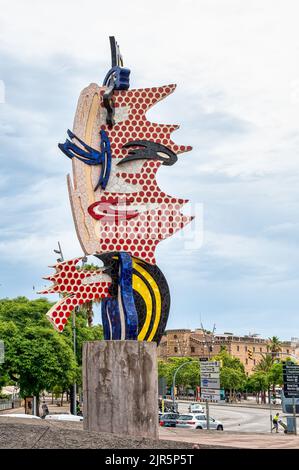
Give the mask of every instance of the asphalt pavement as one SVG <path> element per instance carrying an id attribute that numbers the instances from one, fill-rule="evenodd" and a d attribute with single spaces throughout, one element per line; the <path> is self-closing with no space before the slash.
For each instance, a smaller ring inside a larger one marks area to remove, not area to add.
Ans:
<path id="1" fill-rule="evenodd" d="M 225 431 L 243 432 L 252 433 L 270 433 L 270 413 L 269 409 L 261 409 L 249 406 L 247 407 L 244 406 L 240 407 L 227 405 L 223 406 L 215 404 L 210 404 L 209 407 L 211 417 L 222 422 Z M 188 403 L 179 403 L 179 412 L 182 413 L 188 412 Z M 286 416 L 279 410 L 272 410 L 272 418 L 277 411 L 279 412 L 283 422 L 286 422 Z M 283 428 L 279 425 L 279 432 L 283 435 Z M 299 433 L 299 418 L 297 418 L 297 423 L 298 435 Z"/>

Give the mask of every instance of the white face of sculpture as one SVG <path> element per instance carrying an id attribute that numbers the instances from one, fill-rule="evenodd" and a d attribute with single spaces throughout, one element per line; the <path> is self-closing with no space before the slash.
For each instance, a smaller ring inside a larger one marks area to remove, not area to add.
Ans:
<path id="1" fill-rule="evenodd" d="M 162 192 L 157 184 L 156 173 L 161 164 L 169 165 L 177 160 L 176 154 L 192 149 L 190 147 L 178 146 L 171 141 L 169 134 L 179 126 L 158 124 L 147 121 L 145 112 L 158 101 L 166 96 L 174 90 L 174 85 L 158 88 L 114 92 L 115 112 L 115 125 L 111 127 L 106 126 L 106 111 L 103 107 L 102 98 L 105 89 L 93 84 L 81 92 L 74 125 L 74 134 L 86 144 L 99 153 L 104 149 L 100 142 L 107 141 L 111 151 L 109 174 L 104 189 L 98 183 L 103 164 L 86 164 L 78 158 L 72 158 L 73 167 L 74 187 L 69 176 L 69 188 L 75 222 L 81 244 L 87 254 L 125 251 L 150 263 L 155 264 L 154 252 L 158 243 L 180 229 L 192 219 L 180 214 L 180 209 L 187 201 L 175 198 Z M 105 161 L 105 173 L 108 167 Z"/>

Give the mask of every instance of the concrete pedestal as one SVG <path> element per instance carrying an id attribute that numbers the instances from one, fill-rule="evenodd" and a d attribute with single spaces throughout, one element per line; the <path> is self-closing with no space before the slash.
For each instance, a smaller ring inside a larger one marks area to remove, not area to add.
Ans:
<path id="1" fill-rule="evenodd" d="M 84 429 L 89 431 L 106 432 L 143 437 L 158 438 L 158 391 L 157 368 L 157 348 L 156 343 L 125 340 L 102 341 L 86 342 L 83 347 L 83 389 Z"/>

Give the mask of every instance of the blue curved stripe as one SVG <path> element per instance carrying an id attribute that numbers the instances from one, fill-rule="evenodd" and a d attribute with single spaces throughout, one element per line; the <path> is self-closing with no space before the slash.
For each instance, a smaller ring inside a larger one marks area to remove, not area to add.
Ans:
<path id="1" fill-rule="evenodd" d="M 118 304 L 118 300 L 113 298 L 106 298 L 102 299 L 101 308 L 103 328 L 104 338 L 106 340 L 121 340 L 121 329 L 120 314 Z"/>
<path id="2" fill-rule="evenodd" d="M 92 148 L 76 136 L 72 131 L 68 130 L 67 133 L 70 138 L 78 141 L 84 148 L 84 150 L 68 139 L 62 144 L 58 144 L 59 149 L 67 156 L 71 159 L 75 158 L 88 165 L 94 166 L 101 165 L 101 169 L 99 179 L 94 191 L 96 191 L 101 185 L 101 189 L 105 189 L 109 180 L 111 169 L 111 162 L 112 158 L 110 142 L 107 133 L 103 130 L 100 131 L 101 141 L 101 151 Z"/>
<path id="3" fill-rule="evenodd" d="M 133 293 L 132 280 L 132 274 L 133 270 L 132 265 L 132 260 L 131 256 L 127 253 L 121 252 L 119 254 L 120 268 L 120 272 L 119 281 L 121 289 L 121 299 L 118 300 L 122 302 L 122 305 L 125 317 L 125 339 L 137 340 L 138 332 L 138 316 L 135 305 Z"/>

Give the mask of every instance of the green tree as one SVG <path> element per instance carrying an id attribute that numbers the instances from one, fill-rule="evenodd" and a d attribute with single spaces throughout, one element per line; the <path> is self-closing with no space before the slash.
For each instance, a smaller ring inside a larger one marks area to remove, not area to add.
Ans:
<path id="1" fill-rule="evenodd" d="M 242 390 L 246 383 L 246 377 L 244 372 L 238 368 L 232 368 L 225 366 L 221 368 L 220 375 L 220 382 L 223 389 L 229 390 L 229 396 L 231 402 L 236 391 Z"/>
<path id="2" fill-rule="evenodd" d="M 262 398 L 262 402 L 265 402 L 265 393 L 267 389 L 268 391 L 269 385 L 269 375 L 266 373 L 262 371 L 255 371 L 248 379 L 247 384 L 247 388 L 249 391 L 257 393 L 257 402 L 259 402 L 259 397 L 261 393 Z"/>
<path id="3" fill-rule="evenodd" d="M 0 336 L 4 342 L 6 350 L 5 361 L 1 368 L 10 378 L 18 383 L 21 396 L 35 395 L 37 398 L 37 406 L 40 393 L 44 390 L 51 390 L 54 386 L 59 384 L 63 388 L 69 386 L 74 380 L 77 370 L 77 366 L 73 352 L 68 342 L 65 338 L 49 326 L 47 327 L 30 325 L 20 329 L 14 322 L 0 322 Z"/>
<path id="4" fill-rule="evenodd" d="M 269 373 L 272 367 L 274 362 L 274 358 L 272 354 L 266 353 L 268 354 L 262 354 L 260 360 L 256 366 L 255 365 L 254 371 L 258 372 L 262 372 L 268 376 L 268 400 L 270 404 L 271 396 L 270 390 L 271 386 L 271 382 L 269 379 Z M 262 400 L 265 401 L 264 393 L 262 390 Z M 273 393 L 275 390 L 275 384 L 273 384 Z"/>
<path id="5" fill-rule="evenodd" d="M 37 325 L 48 327 L 49 325 L 49 321 L 46 317 L 47 310 L 48 311 L 54 303 L 49 302 L 46 298 L 41 298 L 34 300 L 30 300 L 25 297 L 19 297 L 11 299 L 5 298 L 0 300 L 0 321 L 11 321 L 19 327 L 39 324 Z"/>
<path id="6" fill-rule="evenodd" d="M 282 343 L 277 336 L 273 336 L 268 339 L 269 342 L 267 346 L 268 351 L 272 354 L 273 358 L 278 355 L 279 351 L 280 353 L 282 349 Z"/>
<path id="7" fill-rule="evenodd" d="M 172 386 L 173 382 L 173 377 L 176 370 L 183 364 L 188 363 L 188 365 L 184 366 L 177 372 L 176 377 L 176 385 L 184 388 L 189 387 L 193 389 L 200 384 L 200 376 L 199 361 L 194 361 L 194 359 L 189 357 L 171 357 L 166 361 L 158 360 L 158 373 L 159 377 L 165 377 L 167 381 L 167 386 Z"/>
<path id="8" fill-rule="evenodd" d="M 273 364 L 274 360 L 271 354 L 262 354 L 260 360 L 253 370 L 258 371 L 259 371 L 267 373 L 269 372 Z"/>
<path id="9" fill-rule="evenodd" d="M 85 302 L 80 308 L 82 315 L 86 317 L 89 328 L 93 326 L 94 311 L 93 310 L 93 303 L 98 303 L 100 302 L 90 300 L 90 301 Z M 83 270 L 81 269 L 88 271 L 95 271 L 100 268 L 99 267 L 93 264 L 89 264 L 85 263 L 80 269 Z"/>
<path id="10" fill-rule="evenodd" d="M 222 349 L 219 353 L 213 357 L 213 361 L 220 361 L 222 365 L 222 367 L 225 367 L 238 370 L 244 374 L 245 374 L 245 369 L 243 363 L 237 358 L 229 354 L 226 349 Z"/>
<path id="11" fill-rule="evenodd" d="M 273 364 L 272 365 L 268 374 L 270 384 L 274 385 L 273 386 L 273 392 L 275 392 L 275 386 L 280 385 L 278 386 L 282 386 L 283 384 L 283 366 L 282 362 L 278 362 Z"/>
<path id="12" fill-rule="evenodd" d="M 66 392 L 75 379 L 79 386 L 81 382 L 82 346 L 84 341 L 99 340 L 103 338 L 103 331 L 100 325 L 87 328 L 85 313 L 80 311 L 76 315 L 76 332 L 77 336 L 76 359 L 73 352 L 73 337 L 71 321 L 68 322 L 63 333 L 57 332 L 46 317 L 47 312 L 53 304 L 44 298 L 29 300 L 25 297 L 18 297 L 14 299 L 0 299 L 0 338 L 5 342 L 5 362 L 0 367 L 1 386 L 12 381 L 20 386 L 21 396 L 32 395 L 38 396 L 42 390 L 61 390 L 61 393 Z"/>

